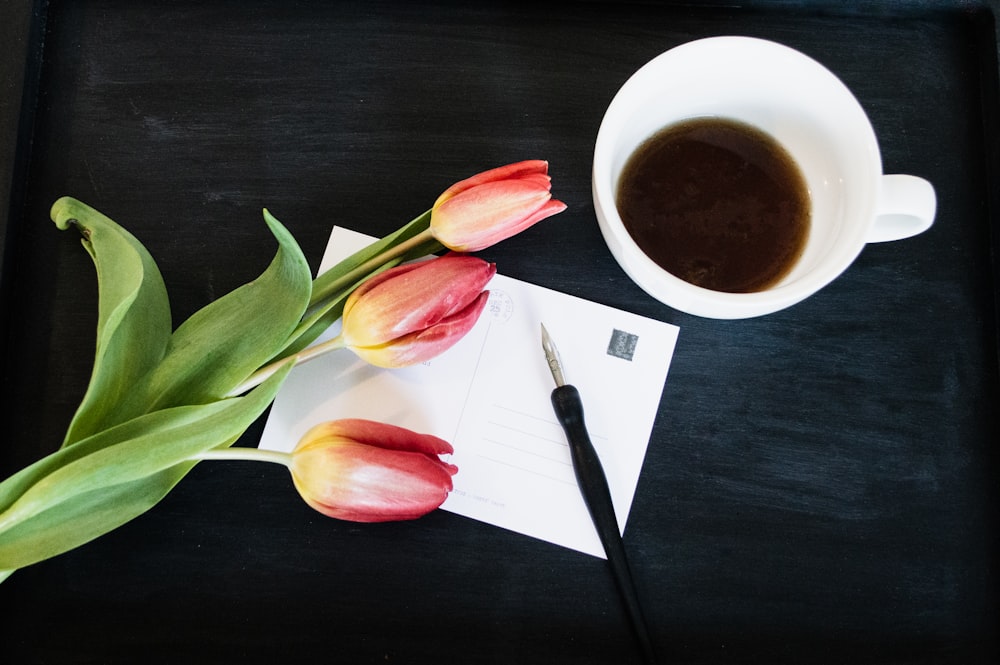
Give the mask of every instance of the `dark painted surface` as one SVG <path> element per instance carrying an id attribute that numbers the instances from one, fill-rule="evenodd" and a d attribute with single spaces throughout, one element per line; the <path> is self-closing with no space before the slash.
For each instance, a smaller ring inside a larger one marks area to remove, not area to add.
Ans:
<path id="1" fill-rule="evenodd" d="M 55 449 L 89 377 L 97 302 L 92 265 L 74 237 L 48 222 L 48 206 L 65 193 L 92 204 L 134 232 L 158 260 L 171 296 L 175 322 L 263 270 L 275 249 L 259 213 L 265 206 L 290 227 L 315 267 L 332 223 L 384 235 L 423 210 L 452 182 L 486 168 L 526 158 L 547 158 L 565 213 L 481 254 L 507 275 L 680 325 L 681 333 L 624 539 L 657 646 L 666 663 L 988 663 L 997 661 L 998 378 L 996 296 L 998 119 L 996 44 L 991 5 L 963 2 L 675 4 L 655 3 L 248 2 L 84 0 L 43 6 L 6 2 L 3 120 L 4 234 L 1 477 Z M 16 573 L 0 586 L 0 661 L 13 663 L 262 662 L 626 663 L 639 659 L 605 562 L 440 511 L 416 522 L 368 526 L 329 521 L 302 504 L 281 467 L 202 464 L 155 510 L 83 548 Z M 720 34 L 744 34 L 782 41 L 822 61 L 854 90 L 879 134 L 886 171 L 921 174 L 937 186 L 940 213 L 932 231 L 911 240 L 868 247 L 847 273 L 815 297 L 784 312 L 751 321 L 719 322 L 679 314 L 650 299 L 625 277 L 602 242 L 590 204 L 589 159 L 603 111 L 624 79 L 651 57 L 686 40 Z M 255 446 L 259 423 L 240 442 Z"/>

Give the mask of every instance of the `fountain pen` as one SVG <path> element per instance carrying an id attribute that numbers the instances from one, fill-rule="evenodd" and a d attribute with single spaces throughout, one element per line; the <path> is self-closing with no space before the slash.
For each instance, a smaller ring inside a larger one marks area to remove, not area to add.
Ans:
<path id="1" fill-rule="evenodd" d="M 541 325 L 542 347 L 556 386 L 550 396 L 557 419 L 566 433 L 574 470 L 580 490 L 600 538 L 646 663 L 655 663 L 655 658 L 651 641 L 638 599 L 622 540 L 607 480 L 597 452 L 591 442 L 585 422 L 581 397 L 576 387 L 566 383 L 559 354 L 547 330 Z"/>

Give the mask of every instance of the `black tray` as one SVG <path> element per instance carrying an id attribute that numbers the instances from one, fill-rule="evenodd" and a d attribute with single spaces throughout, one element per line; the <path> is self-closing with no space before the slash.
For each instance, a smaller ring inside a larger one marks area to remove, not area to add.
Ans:
<path id="1" fill-rule="evenodd" d="M 263 270 L 275 249 L 259 213 L 265 206 L 288 225 L 316 266 L 332 223 L 383 235 L 424 209 L 452 182 L 492 166 L 527 158 L 546 158 L 567 212 L 483 253 L 505 274 L 680 325 L 680 338 L 626 532 L 626 545 L 664 663 L 990 663 L 998 660 L 998 270 L 998 107 L 996 2 L 939 2 L 541 3 L 84 0 L 75 2 L 6 2 L 0 10 L 3 216 L 1 477 L 55 449 L 90 375 L 97 304 L 93 267 L 72 233 L 58 232 L 48 219 L 48 206 L 66 193 L 92 204 L 133 231 L 156 256 L 169 288 L 176 321 Z M 67 555 L 19 571 L 0 586 L 0 661 L 12 663 L 261 662 L 627 663 L 639 658 L 608 570 L 600 560 L 440 511 L 414 522 L 361 526 L 323 518 L 301 503 L 282 468 L 241 463 L 202 464 L 154 511 Z M 812 299 L 778 314 L 737 323 L 704 320 L 674 312 L 649 298 L 624 276 L 601 241 L 589 195 L 590 152 L 605 107 L 628 75 L 655 55 L 689 39 L 739 33 L 782 41 L 822 61 L 852 88 L 876 125 L 886 171 L 923 175 L 936 185 L 940 210 L 933 230 L 910 240 L 868 247 L 845 275 Z M 239 443 L 256 445 L 260 422 Z"/>

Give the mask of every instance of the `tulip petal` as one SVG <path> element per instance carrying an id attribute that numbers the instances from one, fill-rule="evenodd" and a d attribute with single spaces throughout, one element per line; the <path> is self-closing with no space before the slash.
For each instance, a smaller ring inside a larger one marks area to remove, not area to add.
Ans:
<path id="1" fill-rule="evenodd" d="M 482 249 L 517 234 L 545 218 L 566 209 L 565 203 L 552 199 L 547 187 L 541 187 L 530 179 L 487 183 L 461 193 L 442 204 L 433 211 L 431 230 L 439 240 L 453 250 L 470 252 Z"/>
<path id="2" fill-rule="evenodd" d="M 355 443 L 348 443 L 319 449 L 314 454 L 299 457 L 293 465 L 293 481 L 306 503 L 323 514 L 340 519 L 362 522 L 372 522 L 411 519 L 421 516 L 439 507 L 453 487 L 449 466 L 419 453 L 382 449 Z"/>
<path id="3" fill-rule="evenodd" d="M 374 278 L 353 293 L 345 307 L 342 334 L 346 345 L 350 347 L 376 347 L 431 326 L 467 308 L 477 297 L 496 272 L 496 266 L 476 257 L 449 254 L 443 257 L 396 268 Z"/>
<path id="4" fill-rule="evenodd" d="M 355 304 L 366 294 L 382 283 L 419 267 L 421 262 L 414 262 L 400 265 L 373 276 L 363 282 L 351 293 L 346 302 L 342 313 L 342 317 L 346 317 Z"/>
<path id="5" fill-rule="evenodd" d="M 487 183 L 515 179 L 528 178 L 539 175 L 547 178 L 548 162 L 543 160 L 526 160 L 485 171 L 458 182 L 447 189 L 438 198 L 433 207 L 437 207 L 445 201 L 464 191 Z"/>
<path id="6" fill-rule="evenodd" d="M 304 435 L 296 449 L 317 445 L 334 438 L 349 440 L 375 447 L 397 450 L 423 453 L 429 455 L 449 454 L 453 452 L 451 444 L 444 440 L 429 434 L 421 434 L 408 429 L 376 421 L 356 418 L 348 418 L 322 423 L 313 427 Z"/>
<path id="7" fill-rule="evenodd" d="M 451 445 L 437 437 L 378 422 L 360 419 L 344 419 L 324 423 L 313 428 L 302 438 L 293 452 L 290 468 L 294 484 L 307 504 L 325 515 L 350 521 L 371 522 L 416 518 L 440 506 L 453 487 L 451 478 L 457 471 L 457 467 L 439 460 L 437 455 L 453 451 Z"/>
<path id="8" fill-rule="evenodd" d="M 438 322 L 434 325 L 391 341 L 385 344 L 370 346 L 348 346 L 352 351 L 366 362 L 372 365 L 385 368 L 399 368 L 409 366 L 432 359 L 450 348 L 462 338 L 476 323 L 488 300 L 489 292 L 485 290 L 463 310 Z"/>

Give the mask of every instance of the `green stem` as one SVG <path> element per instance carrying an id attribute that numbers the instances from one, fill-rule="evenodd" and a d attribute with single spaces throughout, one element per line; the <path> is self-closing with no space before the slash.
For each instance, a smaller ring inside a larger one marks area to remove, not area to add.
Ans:
<path id="1" fill-rule="evenodd" d="M 286 452 L 244 447 L 228 447 L 203 451 L 191 457 L 191 461 L 228 460 L 259 461 L 281 464 L 287 467 L 291 465 L 292 455 Z"/>
<path id="2" fill-rule="evenodd" d="M 327 341 L 304 349 L 295 354 L 275 361 L 254 372 L 250 377 L 227 394 L 227 398 L 240 395 L 261 383 L 287 364 L 291 363 L 300 364 L 316 358 L 329 352 L 338 349 L 343 348 L 345 344 L 342 335 L 338 336 Z"/>

